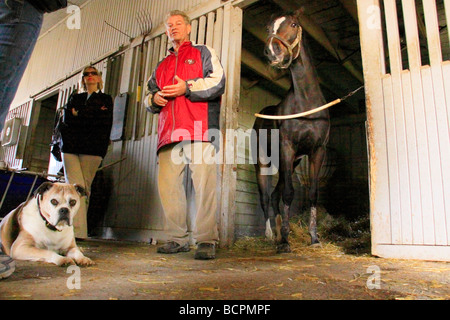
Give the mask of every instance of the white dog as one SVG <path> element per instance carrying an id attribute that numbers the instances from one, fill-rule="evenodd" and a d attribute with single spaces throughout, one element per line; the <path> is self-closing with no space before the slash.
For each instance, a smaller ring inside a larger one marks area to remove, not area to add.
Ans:
<path id="1" fill-rule="evenodd" d="M 69 184 L 45 182 L 34 192 L 34 197 L 23 203 L 17 208 L 9 213 L 2 221 L 0 225 L 1 238 L 0 238 L 3 251 L 14 259 L 20 260 L 43 261 L 61 266 L 65 265 L 76 264 L 83 266 L 94 264 L 89 258 L 85 257 L 76 245 L 73 227 L 73 219 L 79 208 L 82 197 L 86 195 L 84 189 L 78 186 Z"/>

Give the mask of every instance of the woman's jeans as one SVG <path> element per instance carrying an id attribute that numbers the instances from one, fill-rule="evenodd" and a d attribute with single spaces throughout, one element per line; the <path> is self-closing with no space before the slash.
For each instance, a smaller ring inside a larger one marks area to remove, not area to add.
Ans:
<path id="1" fill-rule="evenodd" d="M 18 87 L 27 66 L 41 29 L 43 18 L 43 13 L 32 6 L 28 1 L 22 0 L 0 0 L 0 132 L 3 128 L 4 124 L 10 105 L 14 98 Z"/>

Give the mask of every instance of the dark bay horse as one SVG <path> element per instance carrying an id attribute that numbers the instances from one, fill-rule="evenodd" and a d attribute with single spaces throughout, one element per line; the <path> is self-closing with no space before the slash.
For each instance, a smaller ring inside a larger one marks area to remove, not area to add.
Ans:
<path id="1" fill-rule="evenodd" d="M 272 237 L 269 216 L 269 207 L 271 202 L 276 219 L 277 252 L 290 252 L 288 237 L 290 229 L 289 224 L 289 214 L 294 195 L 292 176 L 295 168 L 300 162 L 303 156 L 308 156 L 310 165 L 310 188 L 309 192 L 310 210 L 310 217 L 309 230 L 312 245 L 320 243 L 317 234 L 316 219 L 317 215 L 318 181 L 319 172 L 324 161 L 329 134 L 330 124 L 328 110 L 324 110 L 306 117 L 288 120 L 269 120 L 257 118 L 253 128 L 258 140 L 258 162 L 255 166 L 260 196 L 260 201 L 266 220 L 266 237 Z M 325 105 L 325 100 L 321 91 L 318 78 L 308 51 L 305 47 L 302 35 L 302 30 L 296 12 L 273 19 L 268 26 L 268 36 L 265 48 L 265 54 L 273 67 L 290 70 L 292 86 L 284 99 L 277 105 L 264 108 L 260 114 L 279 115 L 289 115 L 303 112 Z M 260 159 L 264 157 L 263 150 L 270 150 L 271 142 L 270 129 L 278 129 L 279 139 L 279 150 L 271 150 L 279 153 L 279 180 L 274 190 L 271 194 L 271 175 L 263 172 L 269 165 Z M 262 148 L 261 129 L 269 129 L 267 144 Z M 280 198 L 284 205 L 280 213 Z"/>

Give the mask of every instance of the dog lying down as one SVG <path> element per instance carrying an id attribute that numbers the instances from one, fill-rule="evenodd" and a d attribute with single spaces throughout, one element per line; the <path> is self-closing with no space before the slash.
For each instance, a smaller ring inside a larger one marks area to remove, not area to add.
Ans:
<path id="1" fill-rule="evenodd" d="M 34 197 L 23 203 L 17 208 L 9 213 L 2 221 L 0 225 L 1 236 L 0 240 L 3 252 L 15 259 L 20 260 L 43 261 L 61 266 L 75 264 L 82 266 L 93 265 L 91 259 L 85 257 L 76 244 L 73 227 L 73 219 L 80 207 L 81 198 L 86 195 L 85 190 L 79 186 L 61 183 L 44 182 L 34 193 Z"/>

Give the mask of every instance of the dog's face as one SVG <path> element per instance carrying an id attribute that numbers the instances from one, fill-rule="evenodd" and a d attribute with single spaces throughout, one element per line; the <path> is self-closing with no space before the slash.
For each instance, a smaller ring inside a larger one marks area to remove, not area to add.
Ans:
<path id="1" fill-rule="evenodd" d="M 40 206 L 41 213 L 50 224 L 60 231 L 68 227 L 72 226 L 74 217 L 80 208 L 80 202 L 85 200 L 81 198 L 86 195 L 84 189 L 78 186 L 69 184 L 44 182 L 35 192 L 35 196 L 38 197 Z"/>

